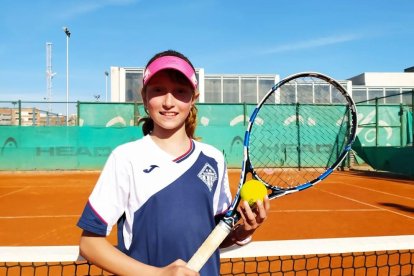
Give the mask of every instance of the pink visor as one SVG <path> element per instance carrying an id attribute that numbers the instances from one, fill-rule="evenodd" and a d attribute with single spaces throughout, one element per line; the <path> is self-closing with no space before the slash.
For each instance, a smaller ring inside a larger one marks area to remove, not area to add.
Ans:
<path id="1" fill-rule="evenodd" d="M 173 69 L 178 71 L 185 75 L 192 85 L 195 90 L 197 87 L 197 81 L 196 76 L 194 70 L 191 65 L 184 60 L 178 57 L 174 56 L 163 56 L 158 58 L 149 64 L 144 73 L 143 80 L 143 84 L 146 85 L 153 76 L 157 73 L 163 70 L 168 69 Z"/>

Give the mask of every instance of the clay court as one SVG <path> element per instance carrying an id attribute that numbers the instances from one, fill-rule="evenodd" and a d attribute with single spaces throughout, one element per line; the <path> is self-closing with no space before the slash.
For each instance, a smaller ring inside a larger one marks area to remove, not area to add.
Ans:
<path id="1" fill-rule="evenodd" d="M 305 191 L 273 200 L 268 221 L 254 235 L 254 241 L 349 237 L 408 235 L 414 234 L 414 180 L 399 178 L 380 173 L 363 171 L 338 171 L 316 186 Z M 99 175 L 99 172 L 4 172 L 0 173 L 0 196 L 1 200 L 0 219 L 1 224 L 0 233 L 1 246 L 77 245 L 81 233 L 76 224 L 90 193 Z M 230 181 L 233 187 L 237 185 L 239 173 L 236 169 L 230 172 Z M 109 238 L 115 243 L 115 232 Z"/>

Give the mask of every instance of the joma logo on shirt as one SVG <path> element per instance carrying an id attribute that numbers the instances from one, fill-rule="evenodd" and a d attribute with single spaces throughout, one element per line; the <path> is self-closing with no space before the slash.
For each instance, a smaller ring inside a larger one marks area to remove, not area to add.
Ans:
<path id="1" fill-rule="evenodd" d="M 213 167 L 210 164 L 206 163 L 202 169 L 198 174 L 197 176 L 206 184 L 210 191 L 211 191 L 214 183 L 217 179 L 217 174 Z"/>
<path id="2" fill-rule="evenodd" d="M 151 166 L 147 169 L 144 169 L 143 172 L 145 173 L 149 173 L 154 170 L 154 169 L 160 167 L 157 165 L 149 165 Z"/>

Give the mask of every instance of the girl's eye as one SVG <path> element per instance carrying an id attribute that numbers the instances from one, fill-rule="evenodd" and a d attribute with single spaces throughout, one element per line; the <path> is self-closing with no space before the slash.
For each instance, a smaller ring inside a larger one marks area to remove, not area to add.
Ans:
<path id="1" fill-rule="evenodd" d="M 162 93 L 163 89 L 160 87 L 156 87 L 154 86 L 150 88 L 150 91 L 154 93 Z"/>
<path id="2" fill-rule="evenodd" d="M 188 93 L 191 94 L 192 92 L 192 90 L 186 87 L 180 87 L 182 88 L 177 88 L 176 91 L 177 93 L 182 94 Z"/>

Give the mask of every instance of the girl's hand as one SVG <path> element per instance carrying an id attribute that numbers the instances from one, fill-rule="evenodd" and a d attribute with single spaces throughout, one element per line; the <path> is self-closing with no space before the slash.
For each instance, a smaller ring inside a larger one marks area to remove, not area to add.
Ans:
<path id="1" fill-rule="evenodd" d="M 236 233 L 237 240 L 241 241 L 247 238 L 252 235 L 255 230 L 266 220 L 268 212 L 270 208 L 270 202 L 267 196 L 262 201 L 258 200 L 251 208 L 248 203 L 249 202 L 244 201 L 238 206 L 238 210 L 240 214 L 243 221 L 239 227 L 237 227 L 237 233 Z"/>
<path id="2" fill-rule="evenodd" d="M 178 259 L 169 265 L 160 269 L 159 273 L 155 275 L 165 276 L 167 275 L 176 276 L 197 276 L 200 274 L 186 267 L 186 262 L 180 259 Z"/>

